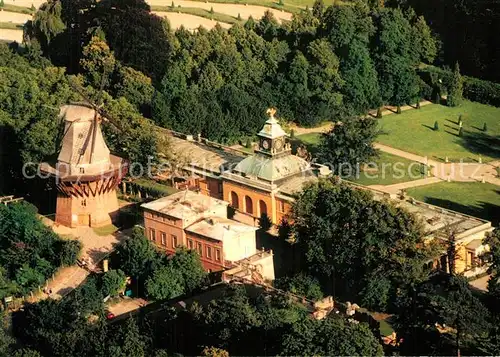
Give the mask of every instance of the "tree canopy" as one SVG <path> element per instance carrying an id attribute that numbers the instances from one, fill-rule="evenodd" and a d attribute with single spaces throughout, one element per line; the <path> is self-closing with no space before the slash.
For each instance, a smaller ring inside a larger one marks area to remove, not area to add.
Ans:
<path id="1" fill-rule="evenodd" d="M 352 299 L 357 299 L 365 306 L 381 310 L 387 310 L 395 300 L 398 290 L 403 289 L 422 280 L 426 277 L 424 265 L 431 253 L 423 241 L 424 236 L 421 223 L 414 215 L 390 202 L 375 200 L 370 192 L 354 188 L 342 183 L 338 184 L 331 180 L 323 180 L 306 188 L 298 197 L 292 208 L 291 219 L 293 223 L 292 232 L 303 255 L 304 267 L 312 275 L 318 277 L 324 286 L 332 288 L 331 281 L 337 279 L 332 283 L 339 286 L 339 295 Z"/>

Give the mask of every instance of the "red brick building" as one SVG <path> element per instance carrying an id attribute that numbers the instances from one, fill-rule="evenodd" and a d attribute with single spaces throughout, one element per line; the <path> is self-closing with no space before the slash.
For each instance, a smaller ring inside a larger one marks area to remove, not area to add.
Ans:
<path id="1" fill-rule="evenodd" d="M 235 262 L 256 254 L 256 243 L 255 234 L 256 228 L 227 218 L 227 211 L 228 203 L 224 201 L 191 191 L 183 191 L 142 205 L 144 212 L 144 224 L 147 237 L 158 247 L 169 253 L 175 253 L 176 247 L 183 246 L 198 252 L 206 270 L 213 271 L 219 271 L 231 266 Z"/>

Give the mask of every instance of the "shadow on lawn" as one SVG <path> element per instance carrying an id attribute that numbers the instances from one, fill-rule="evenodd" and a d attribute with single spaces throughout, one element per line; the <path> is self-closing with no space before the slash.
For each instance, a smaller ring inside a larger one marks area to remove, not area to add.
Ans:
<path id="1" fill-rule="evenodd" d="M 434 131 L 434 127 L 431 126 L 426 124 L 421 124 L 422 126 L 427 128 L 433 131 Z"/>
<path id="2" fill-rule="evenodd" d="M 456 141 L 469 151 L 474 154 L 480 154 L 487 155 L 491 157 L 496 159 L 500 158 L 500 136 L 493 136 L 489 135 L 484 132 L 473 132 L 467 131 L 461 139 Z"/>
<path id="3" fill-rule="evenodd" d="M 500 206 L 487 202 L 481 202 L 477 205 L 471 206 L 464 205 L 460 203 L 438 198 L 432 197 L 425 197 L 424 202 L 441 207 L 462 213 L 476 217 L 488 220 L 492 222 L 493 226 L 497 226 L 500 222 Z M 496 194 L 500 194 L 500 190 L 495 190 Z"/>

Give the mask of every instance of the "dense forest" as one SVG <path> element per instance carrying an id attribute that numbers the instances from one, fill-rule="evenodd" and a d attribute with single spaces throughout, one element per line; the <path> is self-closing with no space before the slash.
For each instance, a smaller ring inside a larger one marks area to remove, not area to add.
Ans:
<path id="1" fill-rule="evenodd" d="M 418 14 L 425 16 L 431 28 L 437 35 L 442 46 L 437 64 L 446 65 L 451 68 L 458 60 L 464 73 L 471 76 L 493 81 L 500 81 L 500 73 L 498 69 L 498 62 L 500 58 L 500 40 L 497 35 L 500 30 L 500 2 L 496 0 L 408 0 L 387 0 L 386 4 L 392 6 L 401 6 L 402 8 L 413 7 Z"/>
<path id="2" fill-rule="evenodd" d="M 415 69 L 422 62 L 433 63 L 438 50 L 436 42 L 424 18 L 411 11 L 373 6 L 362 0 L 357 0 L 326 8 L 320 0 L 313 7 L 294 16 L 291 22 L 279 24 L 269 12 L 260 20 L 249 19 L 244 25 L 237 24 L 227 31 L 217 27 L 210 31 L 200 29 L 193 34 L 182 28 L 172 33 L 167 22 L 149 12 L 149 6 L 142 1 L 62 1 L 51 1 L 40 9 L 26 32 L 31 46 L 38 46 L 55 65 L 67 67 L 68 73 L 84 75 L 91 86 L 98 87 L 102 74 L 106 72 L 105 90 L 116 96 L 124 96 L 146 116 L 152 118 L 155 123 L 179 131 L 195 134 L 226 143 L 255 134 L 265 119 L 265 107 L 276 106 L 282 119 L 308 126 L 349 116 L 362 114 L 385 103 L 400 105 L 417 101 L 422 95 Z M 125 93 L 114 83 L 125 76 L 139 81 L 126 81 L 126 87 L 138 82 L 142 85 L 133 92 Z M 140 73 L 152 79 L 150 83 L 141 77 Z M 86 48 L 92 43 L 93 49 Z"/>

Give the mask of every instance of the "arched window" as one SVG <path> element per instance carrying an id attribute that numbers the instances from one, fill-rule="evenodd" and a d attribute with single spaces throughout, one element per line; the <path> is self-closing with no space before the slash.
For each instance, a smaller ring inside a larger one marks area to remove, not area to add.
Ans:
<path id="1" fill-rule="evenodd" d="M 245 209 L 246 213 L 253 214 L 253 204 L 252 200 L 249 196 L 245 196 Z"/>
<path id="2" fill-rule="evenodd" d="M 238 196 L 235 192 L 231 192 L 231 206 L 236 209 L 240 208 L 239 207 L 239 200 Z"/>
<path id="3" fill-rule="evenodd" d="M 260 216 L 265 215 L 263 214 L 268 215 L 267 208 L 267 207 L 266 203 L 262 200 L 259 201 Z"/>

